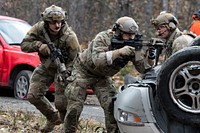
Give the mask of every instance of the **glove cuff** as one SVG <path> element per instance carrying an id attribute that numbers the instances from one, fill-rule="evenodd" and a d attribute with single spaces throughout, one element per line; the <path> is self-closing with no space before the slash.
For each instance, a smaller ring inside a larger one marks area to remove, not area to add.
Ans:
<path id="1" fill-rule="evenodd" d="M 119 49 L 115 49 L 117 50 L 113 50 L 112 53 L 112 60 L 114 60 L 119 57 L 120 57 L 120 54 Z"/>

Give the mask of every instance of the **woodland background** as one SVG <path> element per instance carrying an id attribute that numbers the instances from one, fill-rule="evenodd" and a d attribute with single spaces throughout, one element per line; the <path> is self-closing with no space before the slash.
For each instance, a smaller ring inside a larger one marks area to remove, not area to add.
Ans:
<path id="1" fill-rule="evenodd" d="M 144 36 L 147 39 L 151 37 L 155 37 L 155 28 L 151 25 L 150 20 L 158 15 L 162 11 L 166 11 L 172 13 L 176 16 L 180 23 L 179 28 L 182 30 L 188 30 L 192 21 L 191 17 L 194 11 L 200 9 L 200 0 L 0 0 L 0 15 L 4 15 L 18 18 L 23 19 L 30 23 L 32 25 L 39 21 L 41 19 L 40 15 L 43 10 L 53 4 L 61 7 L 68 12 L 68 23 L 73 29 L 76 33 L 79 40 L 82 45 L 88 44 L 88 42 L 92 40 L 98 32 L 111 28 L 114 23 L 119 17 L 124 16 L 128 16 L 133 17 L 140 27 L 140 31 Z M 25 113 L 21 111 L 15 113 L 12 111 L 0 111 L 0 131 L 4 133 L 11 133 L 34 132 L 38 132 L 39 125 L 44 125 L 44 120 L 43 116 L 38 116 L 29 112 Z M 123 84 L 122 76 L 126 74 L 132 72 L 133 75 L 139 75 L 131 69 L 133 68 L 128 66 L 113 77 L 115 81 L 116 87 Z M 79 127 L 80 132 L 92 132 L 93 127 L 97 127 L 96 122 L 87 121 L 82 121 Z M 57 127 L 55 132 L 61 132 L 62 127 Z M 83 124 L 86 123 L 87 125 Z"/>
<path id="2" fill-rule="evenodd" d="M 5 15 L 18 18 L 23 19 L 27 21 L 32 25 L 41 19 L 40 15 L 44 10 L 47 7 L 53 4 L 60 6 L 68 12 L 68 23 L 73 29 L 76 33 L 81 44 L 86 44 L 93 39 L 98 32 L 112 28 L 112 26 L 117 19 L 122 16 L 128 16 L 133 17 L 138 24 L 140 28 L 140 32 L 143 34 L 144 38 L 155 37 L 155 28 L 151 25 L 150 20 L 158 15 L 162 11 L 166 11 L 174 14 L 178 18 L 179 22 L 179 28 L 182 30 L 188 30 L 192 21 L 191 17 L 192 13 L 200 8 L 200 0 L 0 0 L 0 15 Z"/>

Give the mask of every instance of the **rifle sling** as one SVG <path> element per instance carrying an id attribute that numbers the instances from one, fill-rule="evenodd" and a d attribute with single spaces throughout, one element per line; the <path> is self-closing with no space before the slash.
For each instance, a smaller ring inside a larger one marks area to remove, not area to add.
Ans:
<path id="1" fill-rule="evenodd" d="M 43 29 L 43 33 L 45 38 L 47 42 L 47 46 L 51 41 L 44 27 Z M 45 62 L 44 65 L 47 69 L 49 66 L 52 62 L 49 56 L 48 58 Z"/>

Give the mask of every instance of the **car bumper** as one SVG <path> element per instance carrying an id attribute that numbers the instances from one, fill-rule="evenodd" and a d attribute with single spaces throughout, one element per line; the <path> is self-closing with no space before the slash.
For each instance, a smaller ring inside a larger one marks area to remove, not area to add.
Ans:
<path id="1" fill-rule="evenodd" d="M 120 131 L 122 132 L 120 133 L 161 133 L 161 130 L 160 132 L 154 123 L 144 123 L 140 124 L 136 123 L 127 123 L 119 121 L 117 121 L 118 126 Z"/>
<path id="2" fill-rule="evenodd" d="M 149 86 L 131 85 L 130 86 L 123 90 L 123 88 L 119 88 L 119 91 L 117 97 L 116 95 L 116 100 L 114 104 L 114 115 L 121 133 L 163 133 L 157 125 L 154 117 L 150 103 L 149 94 Z"/>

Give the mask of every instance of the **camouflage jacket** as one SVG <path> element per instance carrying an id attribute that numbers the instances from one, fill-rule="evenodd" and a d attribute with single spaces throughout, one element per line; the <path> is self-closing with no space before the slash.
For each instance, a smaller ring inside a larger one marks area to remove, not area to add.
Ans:
<path id="1" fill-rule="evenodd" d="M 109 49 L 109 45 L 111 45 L 111 38 L 112 38 L 114 34 L 111 30 L 107 30 L 107 31 L 100 32 L 100 33 L 96 35 L 96 36 L 89 45 L 87 49 L 82 53 L 81 53 L 79 57 L 81 62 L 82 68 L 87 69 L 94 75 L 97 76 L 112 76 L 118 72 L 119 72 L 121 68 L 122 68 L 130 61 L 132 61 L 135 66 L 135 67 L 140 73 L 144 73 L 146 69 L 145 68 L 144 62 L 143 59 L 138 61 L 135 61 L 135 57 L 128 57 L 118 58 L 114 60 L 112 64 L 109 64 L 107 60 L 106 52 L 110 51 Z"/>
<path id="2" fill-rule="evenodd" d="M 59 35 L 55 36 L 53 36 L 48 33 L 49 37 L 54 44 L 55 42 L 56 47 L 60 49 L 63 56 L 64 56 L 65 62 L 67 69 L 71 71 L 72 67 L 72 63 L 78 52 L 80 52 L 80 46 L 76 35 L 67 24 L 66 22 L 61 29 Z M 37 23 L 32 27 L 23 40 L 21 44 L 21 47 L 22 51 L 27 52 L 38 52 L 38 54 L 40 58 L 41 64 L 44 64 L 48 57 L 43 56 L 39 51 L 38 44 L 47 44 L 48 42 L 48 41 L 45 37 L 43 30 L 45 27 L 45 25 L 43 21 L 41 21 Z M 49 66 L 49 68 L 54 68 L 56 64 L 52 63 Z M 46 30 L 47 32 L 49 31 L 47 30 Z"/>
<path id="3" fill-rule="evenodd" d="M 190 42 L 195 38 L 191 36 L 194 36 L 192 35 L 188 35 L 191 33 L 187 32 L 181 32 L 177 27 L 176 29 L 171 35 L 168 40 L 166 40 L 165 46 L 167 46 L 163 49 L 162 54 L 163 56 L 164 54 L 164 60 L 165 60 L 171 56 L 172 54 L 185 47 L 189 46 Z"/>

